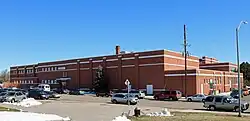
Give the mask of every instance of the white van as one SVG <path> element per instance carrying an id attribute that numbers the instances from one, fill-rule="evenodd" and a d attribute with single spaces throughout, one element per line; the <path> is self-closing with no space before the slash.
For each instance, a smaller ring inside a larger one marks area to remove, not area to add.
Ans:
<path id="1" fill-rule="evenodd" d="M 50 91 L 50 85 L 46 84 L 40 84 L 39 83 L 38 88 L 44 91 Z"/>

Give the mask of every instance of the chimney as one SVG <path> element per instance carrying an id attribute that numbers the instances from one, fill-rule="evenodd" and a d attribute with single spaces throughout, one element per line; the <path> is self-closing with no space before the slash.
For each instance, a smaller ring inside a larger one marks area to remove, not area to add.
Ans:
<path id="1" fill-rule="evenodd" d="M 117 45 L 115 49 L 116 49 L 116 55 L 120 54 L 120 46 Z"/>

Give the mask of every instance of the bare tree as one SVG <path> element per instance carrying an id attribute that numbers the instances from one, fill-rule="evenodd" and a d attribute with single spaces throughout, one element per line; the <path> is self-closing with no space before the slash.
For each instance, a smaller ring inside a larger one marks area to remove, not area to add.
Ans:
<path id="1" fill-rule="evenodd" d="M 5 82 L 9 81 L 10 79 L 10 72 L 6 69 L 0 72 L 0 81 Z"/>

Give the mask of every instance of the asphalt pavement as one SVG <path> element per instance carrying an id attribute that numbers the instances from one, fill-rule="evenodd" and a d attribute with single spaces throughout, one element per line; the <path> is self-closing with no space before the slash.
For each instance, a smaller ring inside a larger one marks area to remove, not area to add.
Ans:
<path id="1" fill-rule="evenodd" d="M 55 100 L 51 100 L 41 101 L 43 104 L 41 105 L 27 108 L 14 106 L 10 105 L 6 105 L 4 106 L 18 108 L 23 110 L 24 111 L 43 113 L 50 113 L 60 115 L 58 116 L 68 117 L 72 118 L 73 121 L 110 121 L 115 117 L 120 115 L 124 112 L 133 111 L 134 108 L 137 107 L 141 108 L 142 111 L 146 113 L 149 112 L 153 112 L 160 111 L 164 108 L 167 108 L 171 110 L 181 110 L 185 111 L 189 110 L 201 112 L 199 111 L 207 111 L 203 108 L 203 104 L 200 102 L 187 102 L 183 99 L 178 101 L 158 101 L 150 99 L 141 99 L 137 105 L 128 106 L 124 104 L 112 104 L 110 100 L 111 100 L 111 98 L 101 97 L 96 97 L 92 95 L 77 96 L 73 95 L 61 95 L 63 96 L 59 99 Z M 243 100 L 250 102 L 250 96 L 248 96 L 243 98 Z M 245 114 L 249 114 L 250 110 L 247 110 Z M 4 105 L 5 104 L 0 104 L 0 105 Z M 234 113 L 236 112 L 232 112 L 230 113 Z"/>

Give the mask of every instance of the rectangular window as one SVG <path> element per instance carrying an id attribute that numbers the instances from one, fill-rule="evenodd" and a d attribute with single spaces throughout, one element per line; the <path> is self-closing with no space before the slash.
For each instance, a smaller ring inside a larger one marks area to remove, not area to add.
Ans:
<path id="1" fill-rule="evenodd" d="M 213 102 L 214 98 L 213 96 L 210 96 L 206 98 L 205 101 L 208 102 Z"/>
<path id="2" fill-rule="evenodd" d="M 26 79 L 24 83 L 27 84 L 27 80 Z"/>
<path id="3" fill-rule="evenodd" d="M 33 84 L 33 80 L 31 80 L 31 84 Z"/>
<path id="4" fill-rule="evenodd" d="M 50 67 L 49 66 L 48 71 L 50 71 Z"/>
<path id="5" fill-rule="evenodd" d="M 215 102 L 221 102 L 222 101 L 222 97 L 216 97 L 215 100 Z"/>

